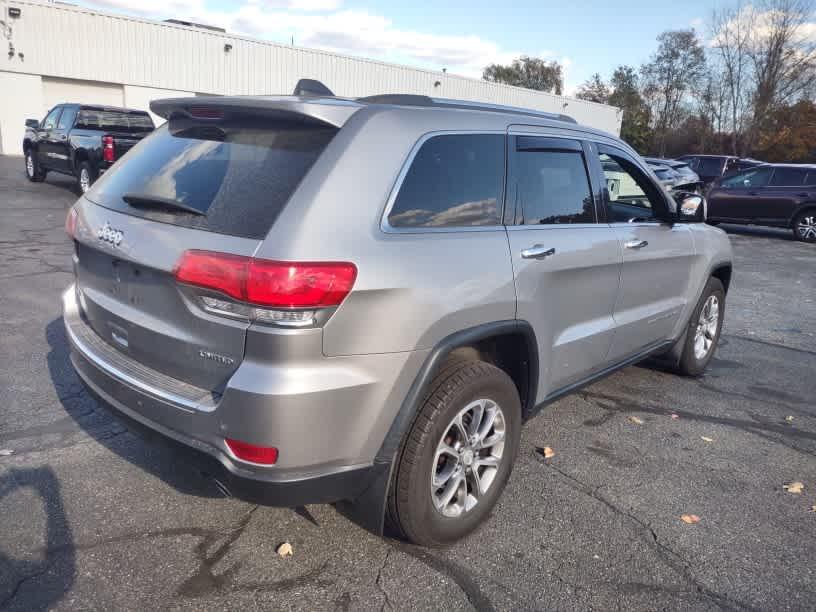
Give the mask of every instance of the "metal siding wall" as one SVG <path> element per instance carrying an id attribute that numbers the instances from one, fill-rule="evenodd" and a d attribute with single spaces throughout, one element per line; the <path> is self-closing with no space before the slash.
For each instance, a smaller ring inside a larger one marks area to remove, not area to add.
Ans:
<path id="1" fill-rule="evenodd" d="M 298 48 L 203 30 L 106 14 L 68 6 L 38 3 L 27 0 L 0 0 L 0 5 L 20 6 L 23 17 L 12 21 L 14 47 L 25 55 L 24 61 L 0 54 L 0 70 L 148 87 L 219 94 L 289 94 L 300 77 L 317 78 L 324 82 L 338 95 L 355 97 L 383 93 L 413 93 L 526 107 L 552 112 L 564 112 L 582 123 L 615 133 L 619 133 L 621 112 L 613 107 L 442 73 L 382 63 L 377 61 L 348 57 L 317 50 Z M 229 54 L 223 51 L 225 43 L 233 45 Z"/>

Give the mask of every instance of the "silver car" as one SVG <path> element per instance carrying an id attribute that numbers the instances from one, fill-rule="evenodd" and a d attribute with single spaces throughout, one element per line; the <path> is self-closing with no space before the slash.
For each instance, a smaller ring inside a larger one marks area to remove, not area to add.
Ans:
<path id="1" fill-rule="evenodd" d="M 284 506 L 336 501 L 364 526 L 379 534 L 386 524 L 403 537 L 422 545 L 441 546 L 465 536 L 485 520 L 507 482 L 518 449 L 521 423 L 553 400 L 624 366 L 657 355 L 683 375 L 700 375 L 713 355 L 720 333 L 733 263 L 726 234 L 704 223 L 705 202 L 694 194 L 668 196 L 640 157 L 623 141 L 560 116 L 520 109 L 402 95 L 347 99 L 301 92 L 301 96 L 184 98 L 154 101 L 150 108 L 168 121 L 116 163 L 71 209 L 65 224 L 74 244 L 75 283 L 64 293 L 64 319 L 77 373 L 95 398 L 134 425 L 172 442 L 189 461 L 215 464 L 215 477 L 235 495 Z"/>

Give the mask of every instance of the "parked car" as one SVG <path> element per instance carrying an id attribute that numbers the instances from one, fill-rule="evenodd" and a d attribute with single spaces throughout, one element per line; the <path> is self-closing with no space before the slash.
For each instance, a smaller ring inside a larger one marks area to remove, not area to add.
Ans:
<path id="1" fill-rule="evenodd" d="M 698 195 L 670 198 L 654 180 L 645 163 L 625 142 L 560 115 L 412 95 L 389 95 L 352 99 L 303 94 L 299 96 L 178 98 L 151 102 L 152 111 L 168 120 L 95 184 L 71 209 L 65 223 L 75 249 L 75 282 L 62 297 L 73 366 L 90 391 L 113 411 L 176 442 L 190 454 L 214 460 L 207 470 L 235 495 L 286 506 L 337 501 L 364 526 L 381 533 L 385 518 L 399 534 L 422 545 L 444 545 L 467 535 L 488 517 L 512 470 L 523 421 L 555 399 L 631 363 L 658 355 L 683 375 L 698 375 L 706 368 L 719 340 L 732 264 L 727 235 L 704 223 L 704 199 Z"/>
<path id="2" fill-rule="evenodd" d="M 675 186 L 678 180 L 680 179 L 679 174 L 669 167 L 662 164 L 647 162 L 648 165 L 658 179 L 660 183 L 667 192 L 670 192 Z"/>
<path id="3" fill-rule="evenodd" d="M 26 173 L 29 180 L 35 182 L 43 181 L 50 170 L 74 176 L 81 192 L 85 193 L 97 178 L 132 147 L 154 129 L 153 121 L 146 111 L 85 104 L 59 104 L 49 111 L 41 122 L 34 119 L 27 119 L 23 145 Z"/>
<path id="4" fill-rule="evenodd" d="M 724 155 L 709 155 L 697 154 L 695 155 L 686 155 L 678 157 L 676 160 L 686 162 L 693 171 L 697 173 L 705 188 L 711 185 L 713 181 L 721 177 L 753 167 L 764 163 L 757 160 Z"/>
<path id="5" fill-rule="evenodd" d="M 643 158 L 651 165 L 663 166 L 669 168 L 676 174 L 672 189 L 699 193 L 703 192 L 704 185 L 697 173 L 693 171 L 687 162 L 669 159 L 657 158 Z"/>
<path id="6" fill-rule="evenodd" d="M 715 181 L 709 193 L 708 212 L 711 223 L 728 222 L 790 228 L 797 240 L 816 243 L 816 165 L 764 164 Z"/>

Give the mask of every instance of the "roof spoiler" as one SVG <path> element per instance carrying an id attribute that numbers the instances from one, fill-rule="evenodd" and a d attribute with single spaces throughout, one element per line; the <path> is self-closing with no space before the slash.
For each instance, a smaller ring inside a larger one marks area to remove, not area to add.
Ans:
<path id="1" fill-rule="evenodd" d="M 318 104 L 302 98 L 284 98 L 244 96 L 240 97 L 205 96 L 207 97 L 188 97 L 154 100 L 149 103 L 152 112 L 168 120 L 179 119 L 187 119 L 216 124 L 222 121 L 241 118 L 258 117 L 274 121 L 285 121 L 300 124 L 306 127 L 342 127 L 351 115 L 361 107 L 353 102 L 329 104 Z"/>

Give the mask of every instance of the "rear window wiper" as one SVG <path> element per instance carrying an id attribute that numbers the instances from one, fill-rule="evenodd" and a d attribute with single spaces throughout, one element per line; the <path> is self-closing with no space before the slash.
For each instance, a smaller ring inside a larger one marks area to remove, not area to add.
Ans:
<path id="1" fill-rule="evenodd" d="M 206 215 L 206 213 L 190 205 L 168 198 L 146 194 L 130 193 L 126 193 L 121 197 L 127 204 L 136 207 L 176 209 L 198 215 Z"/>

